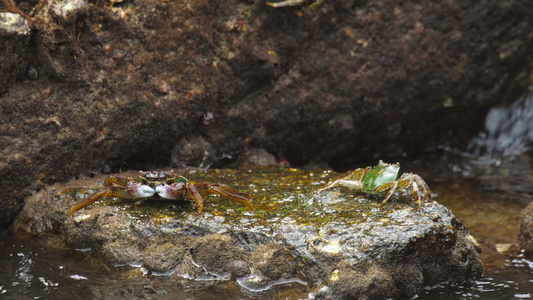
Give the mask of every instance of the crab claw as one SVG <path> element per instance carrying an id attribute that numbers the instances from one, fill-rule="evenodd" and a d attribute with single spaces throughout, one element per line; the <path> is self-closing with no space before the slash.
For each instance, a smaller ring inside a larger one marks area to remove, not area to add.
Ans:
<path id="1" fill-rule="evenodd" d="M 155 192 L 157 192 L 160 197 L 167 199 L 175 200 L 180 199 L 183 195 L 184 191 L 185 183 L 180 182 L 170 185 L 166 184 L 160 185 L 156 187 Z"/>
<path id="2" fill-rule="evenodd" d="M 128 188 L 130 189 L 129 191 L 133 197 L 134 198 L 145 198 L 152 197 L 156 192 L 154 189 L 147 185 L 142 185 L 138 183 L 128 183 Z"/>

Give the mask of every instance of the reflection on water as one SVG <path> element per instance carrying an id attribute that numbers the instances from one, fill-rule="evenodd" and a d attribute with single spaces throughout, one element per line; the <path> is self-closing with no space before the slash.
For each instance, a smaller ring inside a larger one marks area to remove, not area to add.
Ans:
<path id="1" fill-rule="evenodd" d="M 533 299 L 533 261 L 521 257 L 520 253 L 513 253 L 512 247 L 519 229 L 519 214 L 531 200 L 533 192 L 532 167 L 533 163 L 530 155 L 522 155 L 510 160 L 501 162 L 498 166 L 475 163 L 445 154 L 441 156 L 422 160 L 417 163 L 402 162 L 402 171 L 418 173 L 427 180 L 435 196 L 435 200 L 451 209 L 478 240 L 483 250 L 482 257 L 485 267 L 485 277 L 479 280 L 459 285 L 443 284 L 426 288 L 414 298 L 421 299 Z M 0 299 L 70 299 L 74 298 L 101 299 L 125 298 L 130 299 L 266 299 L 295 299 L 307 297 L 310 286 L 292 283 L 273 291 L 258 293 L 245 290 L 232 280 L 218 281 L 193 281 L 184 279 L 178 282 L 174 277 L 146 275 L 141 268 L 126 266 L 111 270 L 90 256 L 93 251 L 57 251 L 35 242 L 17 240 L 11 237 L 1 237 L 0 245 Z"/>
<path id="2" fill-rule="evenodd" d="M 175 277 L 146 275 L 141 268 L 128 266 L 109 269 L 90 256 L 90 252 L 77 252 L 61 251 L 41 246 L 34 246 L 35 242 L 19 240 L 9 236 L 0 238 L 0 299 L 209 299 L 252 299 L 258 297 L 262 299 L 273 299 L 280 295 L 288 299 L 296 299 L 307 293 L 302 289 L 305 285 L 291 282 L 277 289 L 263 293 L 251 293 L 241 288 L 233 281 L 194 281 L 185 279 L 177 281 Z"/>
<path id="3" fill-rule="evenodd" d="M 24 298 L 38 298 L 50 293 L 60 288 L 58 282 L 64 282 L 67 277 L 65 266 L 69 263 L 60 264 L 58 260 L 62 257 L 50 257 L 50 253 L 56 252 L 40 247 L 35 247 L 28 243 L 4 237 L 0 241 L 0 247 L 1 251 L 0 260 L 0 292 L 2 299 L 10 298 L 19 299 L 24 295 Z"/>

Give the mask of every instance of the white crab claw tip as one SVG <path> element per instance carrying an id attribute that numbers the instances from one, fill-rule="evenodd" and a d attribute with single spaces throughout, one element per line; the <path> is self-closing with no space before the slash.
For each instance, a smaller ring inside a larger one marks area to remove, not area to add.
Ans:
<path id="1" fill-rule="evenodd" d="M 138 190 L 139 198 L 145 198 L 150 197 L 154 195 L 156 191 L 154 189 L 147 185 L 141 185 Z"/>
<path id="2" fill-rule="evenodd" d="M 168 190 L 169 188 L 169 186 L 165 185 L 158 185 L 155 190 L 158 194 L 161 197 L 167 199 L 172 199 L 171 195 L 170 195 Z"/>

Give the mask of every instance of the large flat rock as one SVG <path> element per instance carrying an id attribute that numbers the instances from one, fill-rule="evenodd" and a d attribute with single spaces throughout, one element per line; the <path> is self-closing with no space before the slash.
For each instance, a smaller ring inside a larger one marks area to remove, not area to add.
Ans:
<path id="1" fill-rule="evenodd" d="M 448 209 L 436 202 L 423 203 L 421 209 L 412 200 L 396 197 L 381 207 L 381 200 L 353 194 L 339 188 L 316 194 L 317 189 L 337 175 L 321 170 L 306 172 L 290 168 L 267 167 L 246 172 L 183 170 L 185 177 L 198 182 L 221 182 L 254 194 L 255 211 L 249 211 L 245 206 L 212 196 L 203 214 L 199 215 L 194 202 L 151 199 L 136 204 L 130 200 L 104 198 L 68 217 L 68 212 L 74 201 L 72 197 L 82 198 L 99 189 L 103 177 L 53 186 L 36 194 L 29 199 L 15 224 L 15 232 L 21 236 L 38 236 L 56 242 L 57 247 L 90 250 L 93 256 L 112 266 L 128 264 L 143 268 L 152 274 L 193 280 L 236 281 L 243 291 L 255 295 L 289 284 L 307 285 L 306 289 L 316 297 L 332 297 L 340 299 L 351 299 L 364 296 L 373 299 L 396 297 L 412 297 L 421 287 L 444 282 L 459 282 L 481 276 L 483 269 L 479 255 L 480 250 L 463 225 Z"/>

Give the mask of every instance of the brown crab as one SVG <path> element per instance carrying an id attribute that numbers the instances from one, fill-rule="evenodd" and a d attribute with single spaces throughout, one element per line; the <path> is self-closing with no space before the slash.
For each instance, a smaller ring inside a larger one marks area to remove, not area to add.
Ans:
<path id="1" fill-rule="evenodd" d="M 101 191 L 94 193 L 70 209 L 69 216 L 73 215 L 76 211 L 93 203 L 102 197 L 116 197 L 124 199 L 138 199 L 149 198 L 157 195 L 162 198 L 174 200 L 185 199 L 194 199 L 199 206 L 198 213 L 202 213 L 204 206 L 204 197 L 213 193 L 217 194 L 226 199 L 246 205 L 249 209 L 254 210 L 254 206 L 250 201 L 252 195 L 247 193 L 241 192 L 225 184 L 213 183 L 208 183 L 194 184 L 183 176 L 174 175 L 174 171 L 148 171 L 146 172 L 140 171 L 136 178 L 133 177 L 123 178 L 112 175 L 106 178 L 104 184 L 105 188 Z"/>

